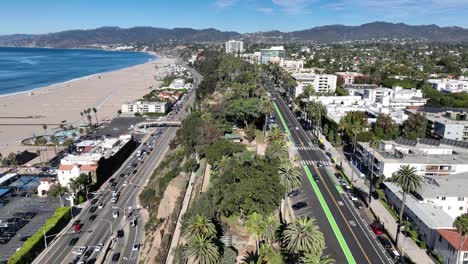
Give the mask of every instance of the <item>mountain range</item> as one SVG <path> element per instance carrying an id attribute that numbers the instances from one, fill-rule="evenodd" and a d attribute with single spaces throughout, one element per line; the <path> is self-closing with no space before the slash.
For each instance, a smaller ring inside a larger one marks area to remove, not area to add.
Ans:
<path id="1" fill-rule="evenodd" d="M 232 39 L 241 39 L 255 42 L 262 41 L 304 41 L 329 42 L 381 39 L 385 38 L 390 39 L 411 39 L 434 42 L 468 42 L 468 29 L 457 27 L 440 27 L 436 25 L 428 25 L 414 26 L 400 23 L 374 22 L 356 26 L 334 25 L 315 27 L 304 30 L 288 32 L 272 31 L 241 34 L 237 32 L 227 31 L 221 31 L 213 28 L 205 29 L 179 28 L 170 29 L 150 27 L 135 27 L 126 29 L 117 27 L 104 27 L 86 30 L 72 30 L 53 33 L 33 35 L 19 34 L 0 36 L 0 46 L 43 47 L 54 47 L 67 48 L 80 47 L 98 44 L 125 44 L 138 42 L 143 43 L 174 41 L 185 43 L 204 42 L 220 42 Z"/>

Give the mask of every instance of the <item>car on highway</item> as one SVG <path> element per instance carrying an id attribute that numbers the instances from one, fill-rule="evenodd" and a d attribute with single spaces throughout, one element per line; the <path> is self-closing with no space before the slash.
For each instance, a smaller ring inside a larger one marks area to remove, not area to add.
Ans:
<path id="1" fill-rule="evenodd" d="M 132 248 L 132 251 L 138 251 L 140 247 L 139 244 L 134 244 Z"/>
<path id="2" fill-rule="evenodd" d="M 103 208 L 105 204 L 104 203 L 100 203 L 98 206 L 98 209 L 102 209 Z"/>
<path id="3" fill-rule="evenodd" d="M 93 250 L 94 249 L 88 249 L 85 253 L 83 257 L 85 259 L 89 258 L 92 254 Z"/>
<path id="4" fill-rule="evenodd" d="M 83 226 L 83 224 L 79 223 L 74 227 L 74 231 L 77 233 L 80 233 Z"/>
<path id="5" fill-rule="evenodd" d="M 112 216 L 114 218 L 118 218 L 119 216 L 119 212 L 117 211 L 113 211 Z"/>
<path id="6" fill-rule="evenodd" d="M 299 190 L 292 190 L 292 191 L 288 193 L 288 197 L 292 198 L 297 196 L 301 193 L 300 192 Z"/>
<path id="7" fill-rule="evenodd" d="M 96 208 L 98 207 L 94 206 L 90 208 L 89 213 L 93 213 L 98 209 Z"/>
<path id="8" fill-rule="evenodd" d="M 73 222 L 73 226 L 74 226 L 78 225 L 81 221 L 82 220 L 77 220 Z"/>
<path id="9" fill-rule="evenodd" d="M 98 199 L 94 199 L 92 200 L 91 200 L 90 204 L 91 202 L 91 206 L 92 205 L 96 204 L 98 201 Z"/>
<path id="10" fill-rule="evenodd" d="M 93 221 L 96 219 L 97 215 L 95 214 L 94 214 L 90 216 L 88 220 L 92 222 Z"/>
<path id="11" fill-rule="evenodd" d="M 125 175 L 125 173 L 121 173 L 120 176 L 120 177 L 124 177 Z"/>
<path id="12" fill-rule="evenodd" d="M 92 258 L 88 260 L 87 259 L 86 264 L 94 264 L 95 263 L 97 259 L 96 258 Z"/>
<path id="13" fill-rule="evenodd" d="M 32 236 L 22 236 L 19 240 L 23 242 L 30 238 Z"/>
<path id="14" fill-rule="evenodd" d="M 320 182 L 320 177 L 316 175 L 313 175 L 313 179 L 314 179 L 316 183 Z"/>
<path id="15" fill-rule="evenodd" d="M 103 247 L 103 243 L 99 243 L 95 248 L 96 253 L 97 252 L 101 251 L 101 250 Z"/>
<path id="16" fill-rule="evenodd" d="M 129 183 L 126 181 L 124 181 L 122 185 L 123 186 L 125 186 Z"/>
<path id="17" fill-rule="evenodd" d="M 296 125 L 295 130 L 299 130 L 299 126 L 298 128 Z"/>
<path id="18" fill-rule="evenodd" d="M 132 223 L 130 223 L 132 227 L 135 227 L 137 224 L 137 219 L 138 218 L 134 217 L 131 222 Z"/>
<path id="19" fill-rule="evenodd" d="M 76 255 L 83 255 L 87 248 L 86 246 L 81 246 L 83 247 L 80 247 L 76 253 Z"/>
<path id="20" fill-rule="evenodd" d="M 69 246 L 74 246 L 77 242 L 79 239 L 79 237 L 76 237 L 72 238 L 69 242 Z"/>
<path id="21" fill-rule="evenodd" d="M 118 262 L 118 261 L 120 258 L 120 253 L 115 253 L 112 257 L 112 261 L 114 262 Z"/>
<path id="22" fill-rule="evenodd" d="M 109 181 L 109 183 L 114 183 L 115 179 L 113 178 L 112 177 Z"/>
<path id="23" fill-rule="evenodd" d="M 111 198 L 111 203 L 116 203 L 118 199 L 117 196 L 115 196 Z"/>
<path id="24" fill-rule="evenodd" d="M 117 233 L 117 238 L 121 238 L 124 237 L 124 230 L 118 230 Z"/>
<path id="25" fill-rule="evenodd" d="M 111 187 L 116 187 L 117 183 L 118 182 L 112 182 Z"/>
<path id="26" fill-rule="evenodd" d="M 324 165 L 322 161 L 318 161 L 317 163 L 317 167 L 320 167 L 318 168 L 323 167 L 324 167 Z"/>
<path id="27" fill-rule="evenodd" d="M 296 211 L 297 210 L 299 210 L 307 206 L 307 203 L 305 202 L 299 202 L 297 203 L 292 205 L 292 209 Z"/>
<path id="28" fill-rule="evenodd" d="M 374 234 L 378 235 L 382 235 L 384 232 L 384 228 L 380 223 L 374 222 L 376 223 L 371 223 L 370 226 L 371 228 L 374 233 Z"/>
<path id="29" fill-rule="evenodd" d="M 384 236 L 378 236 L 378 239 L 384 248 L 392 248 L 392 246 L 390 240 Z"/>

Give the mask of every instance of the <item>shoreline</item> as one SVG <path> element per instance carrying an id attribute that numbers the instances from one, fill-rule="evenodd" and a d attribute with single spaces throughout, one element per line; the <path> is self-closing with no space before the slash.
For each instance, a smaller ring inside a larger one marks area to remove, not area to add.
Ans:
<path id="1" fill-rule="evenodd" d="M 0 98 L 30 93 L 41 92 L 41 90 L 53 88 L 54 86 L 58 86 L 63 85 L 87 78 L 91 78 L 96 76 L 100 74 L 105 74 L 122 70 L 144 64 L 156 61 L 160 58 L 155 52 L 149 51 L 132 51 L 130 52 L 147 53 L 153 57 L 147 61 L 140 63 L 117 69 L 98 72 L 92 74 L 74 78 L 68 80 L 50 84 L 33 88 L 26 90 L 17 92 L 7 93 L 0 93 Z M 108 51 L 103 49 L 99 51 Z M 27 47 L 20 47 L 23 48 L 29 48 Z M 72 50 L 70 49 L 63 49 L 66 50 Z M 115 51 L 118 52 L 122 52 L 122 51 Z M 5 46 L 0 46 L 1 48 Z M 38 49 L 34 48 L 30 47 L 33 49 Z M 50 49 L 55 49 L 54 47 Z M 86 50 L 85 48 L 81 50 Z M 62 87 L 62 89 L 66 87 Z M 43 48 L 46 49 L 48 48 Z M 124 52 L 128 51 L 123 51 Z"/>
<path id="2" fill-rule="evenodd" d="M 66 119 L 66 124 L 76 126 L 86 122 L 79 114 L 85 109 L 94 107 L 98 110 L 97 115 L 100 123 L 115 117 L 122 104 L 139 99 L 154 88 L 161 85 L 163 81 L 158 81 L 156 77 L 165 76 L 165 67 L 176 62 L 175 58 L 169 58 L 153 52 L 146 52 L 156 57 L 144 63 L 116 70 L 86 76 L 64 82 L 16 93 L 0 95 L 0 111 L 4 118 L 0 122 L 0 152 L 5 156 L 10 152 L 14 152 L 26 149 L 36 151 L 34 147 L 21 146 L 21 140 L 28 137 L 46 134 L 41 124 L 59 124 Z M 47 129 L 47 133 L 54 131 L 59 127 L 51 125 Z M 33 118 L 23 119 L 17 117 L 31 116 Z M 92 114 L 94 123 L 96 117 Z"/>

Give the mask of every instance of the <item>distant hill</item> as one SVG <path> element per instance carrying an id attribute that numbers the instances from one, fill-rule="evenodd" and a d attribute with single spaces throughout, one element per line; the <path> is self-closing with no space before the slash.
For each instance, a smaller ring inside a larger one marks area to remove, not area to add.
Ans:
<path id="1" fill-rule="evenodd" d="M 88 30 L 72 30 L 55 33 L 36 35 L 27 35 L 21 34 L 0 36 L 0 46 L 52 47 L 61 47 L 65 48 L 85 46 L 95 44 L 123 44 L 135 42 L 151 42 L 176 41 L 187 43 L 200 42 L 221 42 L 233 38 L 254 41 L 305 41 L 328 42 L 381 39 L 408 38 L 425 41 L 450 42 L 468 42 L 468 29 L 457 27 L 441 27 L 434 25 L 411 26 L 401 23 L 374 22 L 357 26 L 333 25 L 317 27 L 299 31 L 287 32 L 273 31 L 242 34 L 235 32 L 220 31 L 215 29 L 203 29 L 179 28 L 169 29 L 149 27 L 137 27 L 125 29 L 117 27 L 104 27 Z"/>

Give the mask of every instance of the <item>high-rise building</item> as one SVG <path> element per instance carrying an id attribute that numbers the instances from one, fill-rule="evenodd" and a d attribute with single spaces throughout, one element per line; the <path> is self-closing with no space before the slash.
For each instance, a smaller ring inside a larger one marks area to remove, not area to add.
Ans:
<path id="1" fill-rule="evenodd" d="M 284 59 L 285 59 L 286 55 L 285 50 L 283 46 L 273 46 L 269 49 L 262 49 L 261 52 L 261 64 L 266 64 L 271 62 L 273 63 L 277 63 L 281 64 Z"/>
<path id="2" fill-rule="evenodd" d="M 244 50 L 243 43 L 242 41 L 231 40 L 226 42 L 226 53 L 237 54 L 243 53 Z"/>

